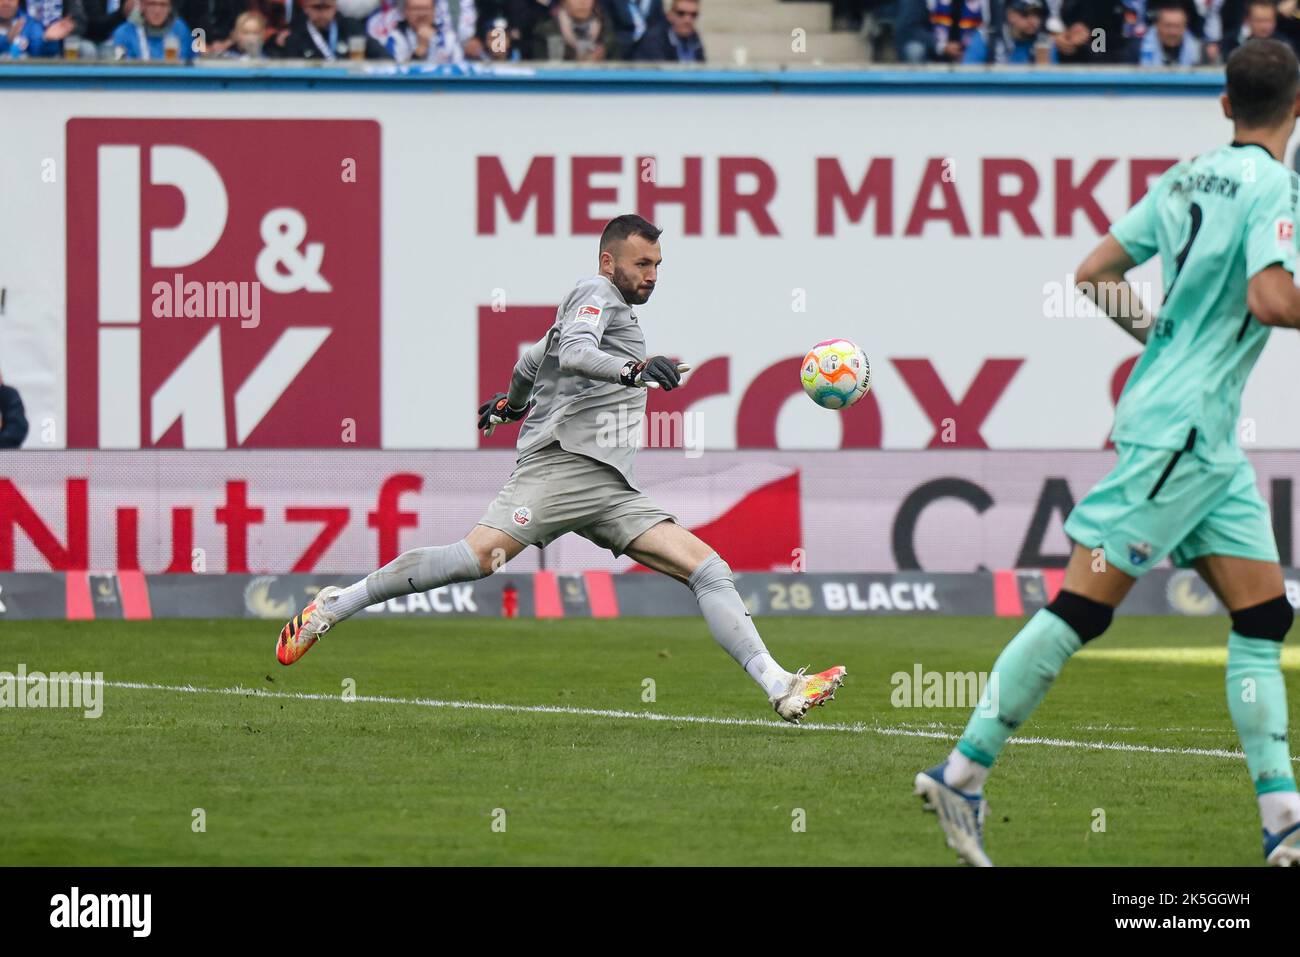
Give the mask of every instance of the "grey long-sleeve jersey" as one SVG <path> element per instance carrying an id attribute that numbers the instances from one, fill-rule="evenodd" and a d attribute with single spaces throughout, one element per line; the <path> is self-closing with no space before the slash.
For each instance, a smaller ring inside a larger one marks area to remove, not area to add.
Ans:
<path id="1" fill-rule="evenodd" d="M 557 440 L 565 450 L 602 461 L 617 469 L 634 489 L 633 460 L 639 440 L 646 402 L 646 389 L 621 385 L 618 377 L 626 361 L 646 359 L 646 343 L 636 315 L 609 278 L 599 275 L 581 280 L 560 304 L 555 322 L 543 338 L 526 350 L 514 368 L 509 392 L 510 404 L 518 409 L 531 397 L 536 404 L 522 425 L 517 444 L 520 461 L 530 453 Z"/>

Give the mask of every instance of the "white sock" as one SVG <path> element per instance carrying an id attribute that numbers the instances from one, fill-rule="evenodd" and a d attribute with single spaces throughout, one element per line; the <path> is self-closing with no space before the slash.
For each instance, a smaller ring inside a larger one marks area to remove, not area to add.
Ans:
<path id="1" fill-rule="evenodd" d="M 1300 794 L 1294 791 L 1264 793 L 1258 796 L 1261 817 L 1263 825 L 1270 833 L 1277 834 L 1300 822 Z"/>
<path id="2" fill-rule="evenodd" d="M 337 620 L 343 620 L 374 603 L 368 592 L 366 580 L 362 580 L 346 587 L 326 603 L 329 611 L 335 615 Z"/>
<path id="3" fill-rule="evenodd" d="M 981 794 L 990 769 L 970 759 L 954 748 L 948 758 L 948 762 L 943 773 L 944 783 L 951 787 L 972 794 Z"/>
<path id="4" fill-rule="evenodd" d="M 780 667 L 770 654 L 764 652 L 760 652 L 749 659 L 745 665 L 745 671 L 767 692 L 769 699 L 784 692 L 788 685 L 792 675 Z"/>

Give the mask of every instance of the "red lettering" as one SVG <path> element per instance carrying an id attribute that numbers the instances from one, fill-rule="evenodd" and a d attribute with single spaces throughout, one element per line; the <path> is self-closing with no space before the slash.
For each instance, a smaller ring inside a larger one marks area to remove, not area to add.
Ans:
<path id="1" fill-rule="evenodd" d="M 736 430 L 738 448 L 777 448 L 776 428 L 778 415 L 785 402 L 794 395 L 804 393 L 797 374 L 804 356 L 793 356 L 768 366 L 752 381 L 742 397 L 737 417 Z M 873 394 L 869 393 L 854 406 L 839 413 L 842 427 L 841 448 L 880 448 L 882 439 L 882 425 L 880 413 Z"/>
<path id="2" fill-rule="evenodd" d="M 1031 205 L 1039 192 L 1039 179 L 1033 166 L 1024 160 L 1016 158 L 988 158 L 983 160 L 983 173 L 982 177 L 983 197 L 982 230 L 984 236 L 999 236 L 1001 215 L 1010 214 L 1015 221 L 1022 235 L 1040 237 L 1042 233 L 1032 214 Z M 1019 189 L 1013 193 L 1001 193 L 1001 179 L 1005 176 L 1019 179 Z"/>
<path id="3" fill-rule="evenodd" d="M 1055 231 L 1057 236 L 1073 236 L 1073 218 L 1076 211 L 1082 210 L 1098 234 L 1105 234 L 1109 227 L 1109 220 L 1092 194 L 1100 182 L 1114 165 L 1116 161 L 1110 158 L 1103 158 L 1095 162 L 1077 185 L 1073 183 L 1073 159 L 1067 158 L 1054 160 L 1056 204 L 1055 211 Z"/>
<path id="4" fill-rule="evenodd" d="M 138 540 L 138 509 L 122 507 L 116 510 L 116 570 L 121 571 L 139 571 Z"/>
<path id="5" fill-rule="evenodd" d="M 930 221 L 948 222 L 954 236 L 970 236 L 970 230 L 956 190 L 955 177 L 949 173 L 948 159 L 932 158 L 928 161 L 917 191 L 911 214 L 904 232 L 905 236 L 920 236 L 926 223 Z M 935 188 L 940 191 L 942 203 L 936 207 L 929 204 Z"/>
<path id="6" fill-rule="evenodd" d="M 14 571 L 15 529 L 21 529 L 54 571 L 86 570 L 88 566 L 89 541 L 88 536 L 88 480 L 83 478 L 67 479 L 65 486 L 65 507 L 67 534 L 67 547 L 62 546 L 53 533 L 9 479 L 0 479 L 0 571 Z"/>
<path id="7" fill-rule="evenodd" d="M 400 497 L 407 492 L 420 492 L 423 480 L 417 475 L 409 473 L 397 473 L 387 478 L 380 488 L 376 510 L 367 514 L 367 526 L 376 529 L 378 538 L 379 564 L 385 564 L 400 555 L 400 529 L 418 527 L 418 514 L 400 511 Z"/>
<path id="8" fill-rule="evenodd" d="M 194 574 L 193 537 L 193 509 L 188 507 L 174 507 L 172 511 L 172 555 L 170 563 L 164 571 L 170 574 Z"/>
<path id="9" fill-rule="evenodd" d="M 954 400 L 928 359 L 893 359 L 893 364 L 936 429 L 928 448 L 988 448 L 979 430 L 1024 360 L 1017 359 L 989 359 L 984 362 L 962 399 Z M 945 432 L 951 430 L 953 441 L 945 441 Z"/>
<path id="10" fill-rule="evenodd" d="M 764 161 L 755 157 L 720 157 L 718 162 L 719 216 L 719 236 L 737 236 L 739 216 L 743 213 L 748 215 L 760 236 L 778 236 L 779 231 L 767 208 L 775 196 L 777 185 L 776 172 Z M 739 185 L 740 176 L 754 176 L 758 182 L 752 193 L 741 193 Z"/>
<path id="11" fill-rule="evenodd" d="M 680 203 L 684 212 L 684 236 L 702 236 L 702 159 L 697 156 L 684 157 L 684 181 L 682 185 L 673 187 L 660 185 L 658 163 L 653 157 L 639 157 L 637 161 L 638 176 L 637 191 L 637 213 L 654 223 L 657 219 L 656 215 L 658 204 Z"/>
<path id="12" fill-rule="evenodd" d="M 690 406 L 713 396 L 727 394 L 729 390 L 729 358 L 724 356 L 710 359 L 691 371 L 682 387 L 669 392 L 654 390 L 647 395 L 647 439 L 661 439 L 666 431 L 673 447 L 683 447 L 686 429 L 684 422 L 680 428 L 666 430 L 654 427 L 657 417 L 686 414 Z"/>
<path id="13" fill-rule="evenodd" d="M 518 190 L 514 190 L 498 156 L 478 156 L 477 163 L 477 234 L 482 235 L 493 235 L 497 232 L 496 203 L 501 202 L 509 219 L 514 222 L 522 221 L 530 204 L 537 203 L 536 230 L 538 235 L 555 235 L 555 159 L 550 156 L 533 157 Z"/>
<path id="14" fill-rule="evenodd" d="M 854 190 L 849 184 L 837 158 L 832 157 L 818 157 L 816 164 L 817 221 L 816 234 L 820 236 L 835 235 L 835 212 L 837 204 L 842 206 L 848 221 L 855 224 L 864 218 L 868 204 L 875 202 L 875 236 L 890 236 L 893 230 L 892 209 L 893 177 L 893 159 L 888 157 L 873 158 L 858 188 Z"/>
<path id="15" fill-rule="evenodd" d="M 249 507 L 247 501 L 247 483 L 243 481 L 226 481 L 226 505 L 215 509 L 215 522 L 227 526 L 226 539 L 226 573 L 248 573 L 247 550 L 247 530 L 249 525 L 260 524 L 264 521 L 264 509 Z"/>
<path id="16" fill-rule="evenodd" d="M 618 191 L 616 187 L 598 187 L 591 183 L 592 175 L 598 173 L 620 173 L 624 162 L 621 157 L 611 156 L 600 157 L 584 156 L 573 156 L 571 160 L 571 236 L 600 235 L 609 217 L 592 217 L 591 205 L 598 202 L 613 203 L 618 202 Z"/>
<path id="17" fill-rule="evenodd" d="M 339 536 L 347 524 L 351 511 L 346 507 L 296 508 L 291 507 L 285 509 L 285 518 L 287 522 L 306 522 L 319 521 L 324 523 L 321 530 L 304 551 L 291 569 L 292 572 L 309 573 L 313 571 L 320 558 Z"/>

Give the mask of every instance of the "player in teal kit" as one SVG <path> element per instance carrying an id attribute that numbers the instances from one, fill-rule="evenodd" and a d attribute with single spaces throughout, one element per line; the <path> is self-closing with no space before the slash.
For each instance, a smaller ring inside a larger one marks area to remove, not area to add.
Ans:
<path id="1" fill-rule="evenodd" d="M 1279 161 L 1296 124 L 1300 68 L 1290 46 L 1260 39 L 1241 46 L 1228 61 L 1223 110 L 1234 125 L 1234 141 L 1169 169 L 1116 225 L 1078 269 L 1079 289 L 1145 347 L 1119 402 L 1113 434 L 1119 464 L 1073 510 L 1064 526 L 1074 545 L 1059 596 L 1031 619 L 995 661 L 997 708 L 979 707 L 947 761 L 915 776 L 915 790 L 937 814 L 951 848 L 972 865 L 990 865 L 983 847 L 984 781 L 1005 742 L 1041 701 L 1071 655 L 1108 628 L 1114 611 L 1136 579 L 1168 555 L 1176 565 L 1195 567 L 1231 613 L 1227 671 L 1227 701 L 1259 799 L 1266 861 L 1281 866 L 1300 865 L 1300 808 L 1287 740 L 1287 700 L 1280 664 L 1282 642 L 1292 622 L 1267 507 L 1257 490 L 1255 473 L 1236 442 L 1241 392 L 1273 326 L 1300 327 L 1300 293 L 1295 284 L 1298 177 Z M 1149 315 L 1123 278 L 1128 270 L 1159 254 L 1165 292 L 1158 319 Z"/>

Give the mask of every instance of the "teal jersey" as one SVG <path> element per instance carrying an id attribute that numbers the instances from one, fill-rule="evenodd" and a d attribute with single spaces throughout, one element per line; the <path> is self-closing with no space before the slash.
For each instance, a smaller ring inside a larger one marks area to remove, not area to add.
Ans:
<path id="1" fill-rule="evenodd" d="M 1242 389 L 1271 331 L 1247 313 L 1248 279 L 1275 263 L 1294 274 L 1296 253 L 1295 226 L 1300 178 L 1256 144 L 1233 144 L 1176 165 L 1163 174 L 1139 203 L 1109 230 L 1137 264 L 1160 254 L 1165 300 L 1149 330 L 1146 346 L 1125 387 L 1116 410 L 1113 440 L 1157 448 L 1188 449 L 1212 463 L 1241 459 L 1236 432 Z"/>

